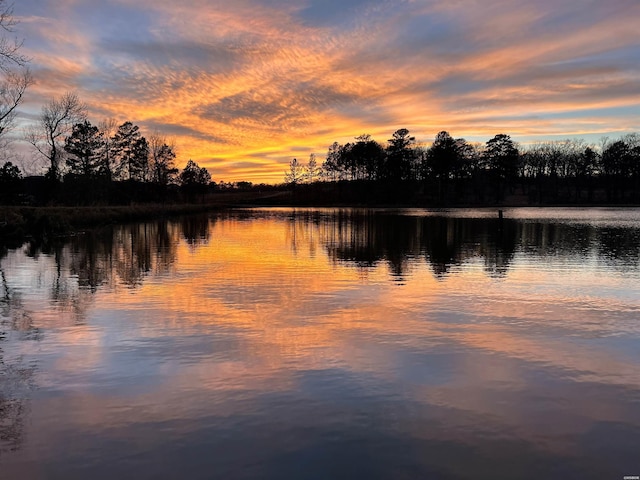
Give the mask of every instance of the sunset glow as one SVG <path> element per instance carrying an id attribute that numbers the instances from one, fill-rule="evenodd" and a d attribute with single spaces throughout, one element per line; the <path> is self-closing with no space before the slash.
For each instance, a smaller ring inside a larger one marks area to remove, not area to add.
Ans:
<path id="1" fill-rule="evenodd" d="M 195 0 L 177 3 L 172 0 L 19 0 L 13 10 L 35 80 L 21 109 L 21 123 L 29 124 L 49 98 L 74 89 L 89 106 L 89 118 L 96 123 L 108 117 L 135 122 L 147 134 L 159 132 L 175 140 L 181 169 L 189 158 L 208 168 L 214 181 L 283 182 L 283 173 L 293 156 L 305 162 L 313 152 L 322 160 L 333 141 L 345 142 L 366 132 L 383 144 L 397 128 L 408 128 L 419 142 L 429 143 L 439 130 L 449 130 L 453 136 L 484 142 L 497 133 L 508 133 L 518 142 L 579 137 L 595 143 L 604 135 L 615 136 L 640 130 L 640 3 L 635 0 L 587 1 L 516 0 L 511 2 L 463 0 L 457 2 L 346 0 L 240 0 L 235 2 Z"/>

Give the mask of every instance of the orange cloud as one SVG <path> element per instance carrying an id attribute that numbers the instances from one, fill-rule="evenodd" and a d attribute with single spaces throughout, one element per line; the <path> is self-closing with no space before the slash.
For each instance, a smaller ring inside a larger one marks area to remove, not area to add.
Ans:
<path id="1" fill-rule="evenodd" d="M 456 135 L 480 140 L 505 131 L 517 140 L 538 139 L 546 135 L 585 135 L 591 137 L 640 129 L 637 120 L 620 110 L 638 105 L 637 28 L 638 4 L 619 0 L 584 10 L 578 2 L 567 2 L 560 8 L 551 2 L 483 2 L 462 1 L 436 5 L 411 2 L 395 5 L 364 2 L 358 9 L 343 8 L 339 14 L 329 5 L 310 7 L 289 2 L 248 0 L 233 2 L 112 1 L 91 8 L 74 1 L 58 2 L 44 14 L 35 0 L 26 0 L 17 7 L 38 83 L 31 91 L 27 109 L 35 113 L 46 98 L 68 89 L 77 89 L 90 108 L 95 121 L 107 116 L 133 121 L 148 131 L 158 130 L 176 139 L 181 166 L 190 158 L 209 168 L 215 180 L 281 181 L 289 159 L 313 152 L 322 156 L 332 141 L 347 141 L 366 131 L 383 143 L 395 129 L 408 126 L 420 141 L 430 140 L 436 132 L 446 128 Z"/>

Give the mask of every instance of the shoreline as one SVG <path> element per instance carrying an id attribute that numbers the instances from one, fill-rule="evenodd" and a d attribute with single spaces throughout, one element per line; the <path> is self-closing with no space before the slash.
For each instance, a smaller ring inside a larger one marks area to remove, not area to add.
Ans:
<path id="1" fill-rule="evenodd" d="M 49 238 L 73 235 L 85 229 L 96 229 L 110 225 L 166 218 L 182 215 L 205 213 L 223 210 L 229 207 L 224 204 L 141 204 L 126 206 L 83 206 L 79 207 L 57 206 L 0 206 L 0 245 L 14 245 L 30 238 Z"/>
<path id="2" fill-rule="evenodd" d="M 570 209 L 601 208 L 640 208 L 638 204 L 554 204 L 536 205 L 515 203 L 493 204 L 426 205 L 412 204 L 336 204 L 319 202 L 315 204 L 311 204 L 282 201 L 268 202 L 275 199 L 261 196 L 241 195 L 224 197 L 206 203 L 190 204 L 145 204 L 122 206 L 82 206 L 78 207 L 60 206 L 0 206 L 0 245 L 16 245 L 30 238 L 49 238 L 67 236 L 79 233 L 85 229 L 96 229 L 110 225 L 168 218 L 183 215 L 214 213 L 237 208 L 247 209 L 274 208 L 340 208 L 371 209 L 417 209 L 436 210 L 477 209 L 501 211 L 516 208 L 537 208 L 541 209 L 562 208 Z"/>

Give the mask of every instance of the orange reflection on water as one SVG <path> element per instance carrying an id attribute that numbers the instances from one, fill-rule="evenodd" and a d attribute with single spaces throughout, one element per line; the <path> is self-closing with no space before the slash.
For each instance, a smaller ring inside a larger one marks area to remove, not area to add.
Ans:
<path id="1" fill-rule="evenodd" d="M 328 427 L 344 433 L 370 424 L 409 441 L 440 442 L 487 450 L 487 439 L 567 457 L 582 455 L 580 440 L 601 426 L 634 425 L 633 398 L 637 394 L 638 364 L 630 344 L 639 334 L 636 320 L 640 305 L 632 293 L 638 277 L 635 234 L 615 236 L 626 241 L 607 246 L 599 228 L 506 222 L 498 229 L 487 220 L 351 211 L 282 209 L 224 214 L 126 226 L 56 244 L 10 251 L 0 264 L 5 279 L 2 318 L 10 319 L 11 340 L 0 344 L 6 359 L 27 358 L 33 362 L 32 381 L 36 386 L 24 443 L 16 457 L 26 464 L 53 458 L 61 438 L 71 434 L 71 452 L 104 442 L 125 443 L 133 453 L 116 450 L 122 457 L 147 455 L 167 445 L 186 445 L 204 431 L 207 439 L 249 431 L 266 437 L 262 452 L 278 453 L 278 444 L 269 435 L 280 428 L 300 446 L 318 438 L 294 433 Z M 574 250 L 569 238 L 590 238 L 589 248 Z"/>

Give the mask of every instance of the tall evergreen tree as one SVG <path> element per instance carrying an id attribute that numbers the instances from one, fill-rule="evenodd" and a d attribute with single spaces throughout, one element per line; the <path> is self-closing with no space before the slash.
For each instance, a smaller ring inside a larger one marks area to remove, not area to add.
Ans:
<path id="1" fill-rule="evenodd" d="M 457 164 L 459 160 L 458 147 L 455 139 L 446 131 L 441 131 L 436 136 L 432 145 L 428 150 L 428 163 L 430 173 L 436 178 L 446 183 L 446 182 L 457 168 Z"/>
<path id="2" fill-rule="evenodd" d="M 488 168 L 495 178 L 496 184 L 496 199 L 499 201 L 503 199 L 506 187 L 514 185 L 517 175 L 520 157 L 519 150 L 508 134 L 498 134 L 487 142 L 484 154 Z"/>
<path id="3" fill-rule="evenodd" d="M 414 163 L 417 159 L 416 150 L 414 149 L 415 141 L 415 137 L 409 135 L 409 130 L 405 128 L 394 131 L 391 139 L 388 142 L 385 175 L 387 179 L 395 181 L 406 180 L 410 179 L 413 171 Z"/>
<path id="4" fill-rule="evenodd" d="M 140 143 L 142 136 L 139 130 L 139 127 L 128 121 L 119 126 L 113 138 L 112 143 L 111 153 L 115 163 L 115 172 L 117 177 L 124 180 L 139 180 L 145 166 L 139 164 L 141 160 L 141 155 L 144 145 Z"/>
<path id="5" fill-rule="evenodd" d="M 64 150 L 69 154 L 66 160 L 66 164 L 69 169 L 70 173 L 89 177 L 98 174 L 104 142 L 102 134 L 97 127 L 93 125 L 86 119 L 84 122 L 75 124 L 70 135 L 65 140 Z"/>
<path id="6" fill-rule="evenodd" d="M 144 136 L 139 138 L 132 144 L 132 150 L 131 161 L 129 165 L 129 170 L 130 178 L 137 181 L 146 182 L 150 180 L 150 176 L 149 153 L 150 151 L 148 142 Z"/>
<path id="7" fill-rule="evenodd" d="M 114 157 L 113 145 L 115 134 L 118 128 L 117 121 L 113 118 L 109 118 L 99 122 L 99 129 L 102 134 L 103 145 L 102 146 L 102 152 L 100 156 L 99 174 L 105 177 L 110 181 L 113 179 L 116 168 Z"/>

